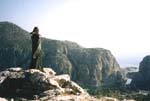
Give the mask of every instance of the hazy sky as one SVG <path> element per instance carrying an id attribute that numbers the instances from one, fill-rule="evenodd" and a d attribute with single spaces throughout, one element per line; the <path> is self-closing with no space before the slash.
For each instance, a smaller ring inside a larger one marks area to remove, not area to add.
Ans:
<path id="1" fill-rule="evenodd" d="M 84 47 L 98 47 L 107 49 L 111 50 L 112 54 L 116 57 L 121 67 L 128 66 L 138 66 L 138 64 L 146 54 L 147 56 L 150 52 L 150 0 L 0 0 L 0 21 L 9 21 L 15 23 L 23 28 L 28 31 L 32 31 L 34 26 L 38 26 L 43 37 L 47 37 L 53 39 L 74 41 Z"/>

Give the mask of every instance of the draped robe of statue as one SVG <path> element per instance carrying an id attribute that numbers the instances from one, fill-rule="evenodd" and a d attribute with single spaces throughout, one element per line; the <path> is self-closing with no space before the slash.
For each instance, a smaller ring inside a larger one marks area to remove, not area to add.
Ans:
<path id="1" fill-rule="evenodd" d="M 41 52 L 41 39 L 39 34 L 35 32 L 31 32 L 32 37 L 31 35 L 32 43 L 32 58 L 30 66 L 30 69 L 37 69 L 42 70 L 42 61 L 41 57 L 42 59 Z"/>

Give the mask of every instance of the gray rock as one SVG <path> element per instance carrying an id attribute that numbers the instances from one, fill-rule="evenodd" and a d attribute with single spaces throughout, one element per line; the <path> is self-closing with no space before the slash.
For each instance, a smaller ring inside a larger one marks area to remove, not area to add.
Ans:
<path id="1" fill-rule="evenodd" d="M 84 88 L 82 88 L 74 82 L 72 81 L 70 81 L 67 87 L 70 86 L 68 87 L 72 89 L 74 93 L 78 95 L 79 94 L 84 94 L 86 92 L 82 89 Z"/>
<path id="2" fill-rule="evenodd" d="M 43 73 L 44 71 L 47 75 L 51 75 L 53 76 L 57 73 L 54 71 L 50 68 L 43 68 Z"/>
<path id="3" fill-rule="evenodd" d="M 46 100 L 51 101 L 70 101 L 68 100 L 81 101 L 77 99 L 91 99 L 91 98 L 86 91 L 83 90 L 79 85 L 72 81 L 70 79 L 69 75 L 66 74 L 62 75 L 54 75 L 54 71 L 53 73 L 46 72 L 42 72 L 39 70 L 35 69 L 23 70 L 19 70 L 18 72 L 17 67 L 15 71 L 14 67 L 12 71 L 12 69 L 8 69 L 5 71 L 0 72 L 0 74 L 3 73 L 7 72 L 7 75 L 2 76 L 7 78 L 3 79 L 1 77 L 1 81 L 2 80 L 0 84 L 0 96 L 5 96 L 10 97 L 16 100 L 21 99 L 19 100 L 30 101 L 42 101 Z M 48 69 L 46 70 L 50 71 L 52 71 L 54 70 Z M 67 100 L 63 99 L 66 98 Z M 20 98 L 15 98 L 18 97 Z M 47 69 L 43 69 L 45 70 Z"/>
<path id="4" fill-rule="evenodd" d="M 3 98 L 0 97 L 0 101 L 9 101 L 7 99 Z"/>
<path id="5" fill-rule="evenodd" d="M 0 72 L 0 76 L 4 76 L 5 77 L 9 76 L 9 74 L 10 72 L 6 70 L 7 71 L 2 71 Z"/>
<path id="6" fill-rule="evenodd" d="M 16 72 L 18 72 L 24 69 L 21 68 L 19 67 L 13 67 L 15 68 L 11 67 L 13 68 L 9 68 L 5 70 Z"/>
<path id="7" fill-rule="evenodd" d="M 66 74 L 63 75 L 55 76 L 55 80 L 58 82 L 61 87 L 62 87 L 66 84 L 64 83 L 68 83 L 70 80 L 70 76 Z"/>
<path id="8" fill-rule="evenodd" d="M 132 76 L 132 81 L 130 86 L 132 87 L 130 88 L 136 89 L 149 90 L 150 88 L 149 84 L 150 86 L 150 72 L 149 74 L 150 68 L 150 55 L 147 56 L 145 56 L 141 62 L 139 68 L 139 72 L 132 74 L 131 78 Z"/>

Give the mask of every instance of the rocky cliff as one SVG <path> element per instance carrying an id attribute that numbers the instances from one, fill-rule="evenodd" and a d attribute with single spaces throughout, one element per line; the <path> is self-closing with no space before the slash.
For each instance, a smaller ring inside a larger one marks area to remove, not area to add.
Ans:
<path id="1" fill-rule="evenodd" d="M 43 60 L 43 66 L 46 67 L 50 67 L 54 70 L 55 70 L 57 74 L 68 74 L 70 75 L 72 80 L 76 81 L 79 84 L 85 87 L 89 87 L 90 86 L 94 87 L 103 86 L 118 86 L 118 84 L 120 84 L 121 75 L 120 73 L 120 69 L 119 65 L 114 57 L 109 50 L 104 49 L 100 48 L 84 48 L 73 42 L 65 41 L 52 40 L 50 39 L 42 38 Z M 0 47 L 0 64 L 1 70 L 2 70 L 9 67 L 22 67 L 24 68 L 29 66 L 31 57 L 31 41 L 29 33 L 18 26 L 12 23 L 6 22 L 0 22 L 0 43 L 2 43 Z"/>
<path id="2" fill-rule="evenodd" d="M 139 72 L 132 74 L 132 78 L 131 87 L 134 89 L 138 89 L 149 90 L 150 88 L 149 84 L 150 86 L 150 55 L 149 55 L 145 57 L 144 57 L 140 64 L 139 68 Z"/>
<path id="3" fill-rule="evenodd" d="M 91 96 L 82 88 L 77 84 L 74 82 L 70 80 L 70 76 L 68 74 L 56 75 L 56 72 L 54 71 L 50 68 L 44 68 L 42 72 L 36 69 L 24 69 L 17 67 L 13 68 L 9 68 L 0 72 L 0 101 L 121 101 L 117 99 L 112 97 L 106 97 L 96 98 L 92 96 Z M 124 100 L 127 101 L 136 101 L 134 100 Z"/>
<path id="4" fill-rule="evenodd" d="M 97 100 L 93 97 L 90 97 L 87 92 L 83 90 L 80 86 L 78 86 L 75 82 L 71 81 L 69 75 L 66 74 L 62 75 L 54 75 L 56 74 L 52 69 L 48 68 L 44 68 L 44 72 L 34 69 L 23 70 L 22 68 L 10 68 L 0 72 L 0 97 L 3 97 L 9 100 L 9 99 L 13 99 L 16 101 L 26 101 L 30 100 L 39 101 L 95 101 Z"/>

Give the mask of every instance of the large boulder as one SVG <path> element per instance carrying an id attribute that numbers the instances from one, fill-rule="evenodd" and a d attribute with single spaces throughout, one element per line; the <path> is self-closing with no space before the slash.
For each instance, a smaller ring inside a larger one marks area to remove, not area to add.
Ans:
<path id="1" fill-rule="evenodd" d="M 44 71 L 47 70 L 46 72 L 42 72 L 38 70 L 34 69 L 22 70 L 24 69 L 18 68 L 11 68 L 4 71 L 0 72 L 0 95 L 1 97 L 12 98 L 16 100 L 19 99 L 34 100 L 43 100 L 41 101 L 47 100 L 58 101 L 62 101 L 62 99 L 66 98 L 68 99 L 64 101 L 67 101 L 73 99 L 75 100 L 76 98 L 81 99 L 92 99 L 88 94 L 87 92 L 83 90 L 80 86 L 75 83 L 76 82 L 71 81 L 69 75 L 65 74 L 66 75 L 60 75 L 56 76 L 54 71 L 51 69 L 45 68 Z M 49 70 L 49 74 L 48 72 Z"/>
<path id="2" fill-rule="evenodd" d="M 7 99 L 3 98 L 0 97 L 0 101 L 9 101 Z"/>

